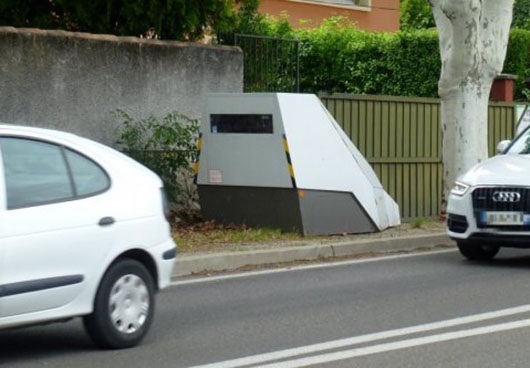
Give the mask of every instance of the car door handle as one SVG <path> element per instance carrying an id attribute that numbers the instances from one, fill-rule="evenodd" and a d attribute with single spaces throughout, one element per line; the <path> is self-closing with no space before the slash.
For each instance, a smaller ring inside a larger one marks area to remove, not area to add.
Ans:
<path id="1" fill-rule="evenodd" d="M 102 217 L 98 223 L 99 226 L 103 226 L 102 227 L 111 225 L 115 223 L 115 219 L 112 217 Z"/>

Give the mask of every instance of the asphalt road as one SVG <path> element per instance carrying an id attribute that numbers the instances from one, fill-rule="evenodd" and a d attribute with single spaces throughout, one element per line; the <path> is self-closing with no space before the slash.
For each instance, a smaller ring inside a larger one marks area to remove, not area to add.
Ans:
<path id="1" fill-rule="evenodd" d="M 96 349 L 85 335 L 79 321 L 0 332 L 0 366 L 21 367 L 186 367 L 206 365 L 213 367 L 294 367 L 311 365 L 329 367 L 521 367 L 530 365 L 530 251 L 502 250 L 498 257 L 492 262 L 474 263 L 466 261 L 455 251 L 449 251 L 381 260 L 182 284 L 175 285 L 158 295 L 157 313 L 152 329 L 142 345 L 133 349 L 118 351 L 101 351 Z"/>

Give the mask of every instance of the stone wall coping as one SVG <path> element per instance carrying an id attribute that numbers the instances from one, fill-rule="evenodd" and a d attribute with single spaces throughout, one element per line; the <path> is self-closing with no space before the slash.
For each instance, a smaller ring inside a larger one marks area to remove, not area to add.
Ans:
<path id="1" fill-rule="evenodd" d="M 7 26 L 0 26 L 0 33 L 6 33 L 26 35 L 60 37 L 103 41 L 121 43 L 132 43 L 157 46 L 184 47 L 193 47 L 219 50 L 242 53 L 241 49 L 237 46 L 217 45 L 211 45 L 194 42 L 190 42 L 167 40 L 162 40 L 148 39 L 131 36 L 120 36 L 105 34 L 96 34 L 84 32 L 73 32 L 61 30 L 45 30 L 37 28 L 19 28 Z"/>
<path id="2" fill-rule="evenodd" d="M 501 73 L 503 74 L 500 74 L 494 79 L 499 80 L 517 80 L 518 78 L 518 76 L 517 75 L 509 74 Z"/>

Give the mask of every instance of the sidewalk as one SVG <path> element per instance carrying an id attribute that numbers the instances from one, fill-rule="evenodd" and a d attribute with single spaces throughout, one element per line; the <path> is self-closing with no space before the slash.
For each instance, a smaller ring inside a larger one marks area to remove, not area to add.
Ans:
<path id="1" fill-rule="evenodd" d="M 447 247 L 454 246 L 454 242 L 442 231 L 438 231 L 428 234 L 384 237 L 379 236 L 374 239 L 351 240 L 327 243 L 315 241 L 303 245 L 285 246 L 259 244 L 252 250 L 211 253 L 178 253 L 173 277 L 176 278 L 201 273 L 236 270 L 245 266 L 261 266 L 281 263 L 298 262 L 361 256 L 375 256 L 387 252 L 427 250 L 442 246 Z"/>

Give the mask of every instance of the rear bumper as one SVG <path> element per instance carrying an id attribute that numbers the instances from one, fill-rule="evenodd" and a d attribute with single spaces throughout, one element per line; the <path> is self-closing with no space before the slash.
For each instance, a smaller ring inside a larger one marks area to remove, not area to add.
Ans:
<path id="1" fill-rule="evenodd" d="M 156 261 L 158 273 L 158 288 L 162 289 L 166 287 L 170 284 L 176 257 L 176 244 L 172 239 L 168 239 L 167 241 L 149 249 L 150 254 Z"/>

